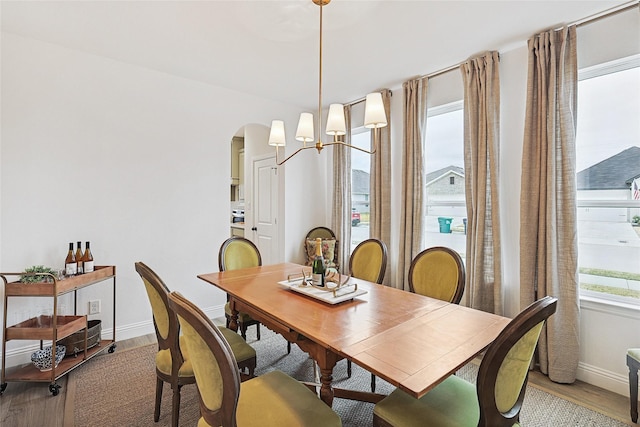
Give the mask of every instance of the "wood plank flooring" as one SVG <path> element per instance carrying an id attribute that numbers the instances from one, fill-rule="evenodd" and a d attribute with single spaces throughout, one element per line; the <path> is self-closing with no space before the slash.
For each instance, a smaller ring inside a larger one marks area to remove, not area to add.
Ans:
<path id="1" fill-rule="evenodd" d="M 66 405 L 68 385 L 72 387 L 74 382 L 68 381 L 66 376 L 57 381 L 62 386 L 58 396 L 51 396 L 46 383 L 11 382 L 0 399 L 0 425 L 16 427 L 73 427 L 73 413 L 67 413 L 69 407 L 73 407 L 72 403 Z M 529 379 L 530 384 L 568 400 L 573 401 L 626 423 L 631 426 L 639 426 L 630 422 L 629 407 L 629 401 L 627 397 L 579 381 L 571 385 L 562 385 L 551 382 L 543 375 L 537 372 L 532 372 Z M 118 342 L 116 352 L 155 342 L 155 335 L 144 336 Z"/>

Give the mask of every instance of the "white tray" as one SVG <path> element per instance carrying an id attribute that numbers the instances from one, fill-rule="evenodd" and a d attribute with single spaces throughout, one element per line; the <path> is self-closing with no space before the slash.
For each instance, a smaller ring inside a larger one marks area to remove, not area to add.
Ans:
<path id="1" fill-rule="evenodd" d="M 353 291 L 354 287 L 347 287 L 343 290 L 336 291 L 336 297 L 331 290 L 335 285 L 333 283 L 329 284 L 329 290 L 322 290 L 308 285 L 300 286 L 302 283 L 302 279 L 292 281 L 281 281 L 277 283 L 285 289 L 291 290 L 311 297 L 330 304 L 337 304 L 367 293 L 367 290 L 359 288 Z M 352 277 L 347 284 L 354 284 Z"/>

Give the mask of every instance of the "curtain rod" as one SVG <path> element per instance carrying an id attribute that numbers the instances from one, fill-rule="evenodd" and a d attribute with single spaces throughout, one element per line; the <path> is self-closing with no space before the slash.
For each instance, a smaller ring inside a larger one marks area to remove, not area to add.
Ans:
<path id="1" fill-rule="evenodd" d="M 344 105 L 352 106 L 363 102 L 366 101 L 366 96 L 343 104 Z M 392 96 L 392 92 L 393 91 L 389 90 L 390 96 Z M 382 91 L 381 89 L 380 92 Z"/>
<path id="2" fill-rule="evenodd" d="M 640 3 L 640 0 L 635 0 L 630 2 L 617 6 L 601 12 L 582 19 L 574 22 L 568 25 L 574 25 L 578 27 L 590 24 L 600 20 L 604 18 L 609 17 L 628 10 L 633 8 L 637 8 Z"/>
<path id="3" fill-rule="evenodd" d="M 609 17 L 636 7 L 640 6 L 640 0 L 633 0 L 633 1 L 614 7 L 582 19 L 573 22 L 567 25 L 568 26 L 574 25 L 578 27 L 596 22 L 604 18 Z M 431 73 L 419 76 L 420 79 L 429 79 L 458 69 L 465 61 L 459 63 Z M 366 97 L 362 97 L 353 101 L 343 104 L 352 106 L 365 101 Z"/>
<path id="4" fill-rule="evenodd" d="M 609 17 L 636 7 L 640 4 L 640 0 L 633 0 L 632 2 L 626 3 L 609 9 L 604 11 L 576 21 L 567 25 L 568 26 L 574 25 L 578 27 L 596 22 L 604 18 Z M 437 71 L 432 73 L 427 74 L 417 77 L 421 79 L 427 78 L 428 79 L 444 74 L 457 69 L 467 61 L 464 61 L 459 63 Z"/>

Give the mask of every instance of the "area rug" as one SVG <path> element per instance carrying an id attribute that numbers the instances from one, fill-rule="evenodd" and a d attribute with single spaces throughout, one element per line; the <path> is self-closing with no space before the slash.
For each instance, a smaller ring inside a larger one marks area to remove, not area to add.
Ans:
<path id="1" fill-rule="evenodd" d="M 69 374 L 75 382 L 74 396 L 67 396 L 74 402 L 73 411 L 74 425 L 78 427 L 99 426 L 169 426 L 171 418 L 171 388 L 165 384 L 159 423 L 153 423 L 156 378 L 154 364 L 155 344 L 132 349 L 99 356 Z M 531 386 L 528 387 L 521 415 L 521 422 L 524 427 L 571 426 L 606 427 L 621 427 L 629 425 Z M 247 341 L 256 348 L 258 359 L 257 376 L 277 368 L 300 380 L 313 381 L 313 364 L 308 355 L 294 345 L 288 355 L 286 341 L 280 336 L 262 327 L 262 338 L 258 341 L 255 337 L 255 328 L 250 328 Z M 335 398 L 333 407 L 342 419 L 344 427 L 372 426 L 373 404 Z M 351 378 L 346 378 L 346 361 L 340 361 L 334 371 L 334 386 L 365 391 L 370 390 L 370 374 L 354 364 Z M 195 426 L 199 417 L 198 399 L 195 384 L 182 387 L 180 414 L 180 426 Z M 456 374 L 463 378 L 474 383 L 478 366 L 471 362 Z M 387 394 L 394 390 L 390 384 L 378 378 L 376 392 Z"/>

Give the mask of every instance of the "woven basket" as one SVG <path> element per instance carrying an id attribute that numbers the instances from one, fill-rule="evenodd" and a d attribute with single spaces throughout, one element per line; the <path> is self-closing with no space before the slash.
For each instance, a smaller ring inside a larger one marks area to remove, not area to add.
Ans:
<path id="1" fill-rule="evenodd" d="M 84 329 L 83 329 L 63 339 L 58 341 L 58 344 L 64 345 L 66 348 L 65 356 L 76 356 L 80 353 L 83 353 L 85 348 L 84 335 Z M 91 348 L 99 344 L 101 339 L 101 320 L 88 320 L 87 341 L 87 349 Z"/>

